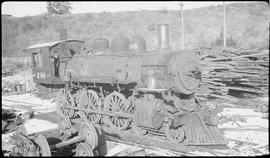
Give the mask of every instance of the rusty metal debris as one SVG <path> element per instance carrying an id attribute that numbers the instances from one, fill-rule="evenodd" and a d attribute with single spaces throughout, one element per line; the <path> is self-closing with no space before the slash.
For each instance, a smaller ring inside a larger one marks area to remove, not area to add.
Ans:
<path id="1" fill-rule="evenodd" d="M 10 156 L 52 156 L 52 151 L 58 150 L 65 147 L 72 145 L 76 145 L 77 146 L 75 150 L 75 156 L 98 156 L 98 150 L 97 152 L 98 147 L 103 145 L 105 141 L 100 142 L 105 139 L 100 139 L 102 135 L 101 130 L 98 129 L 93 125 L 89 123 L 83 123 L 80 127 L 79 131 L 75 130 L 70 127 L 66 127 L 62 126 L 60 127 L 66 129 L 64 134 L 68 134 L 68 130 L 73 132 L 69 137 L 65 136 L 61 142 L 51 144 L 45 136 L 41 135 L 35 135 L 37 134 L 28 135 L 27 131 L 24 126 L 19 126 L 16 131 L 11 137 L 10 142 L 13 146 Z M 63 124 L 63 120 L 65 121 L 66 119 L 59 119 L 60 123 L 58 124 Z"/>
<path id="2" fill-rule="evenodd" d="M 8 133 L 14 131 L 18 125 L 21 125 L 24 121 L 33 117 L 34 116 L 34 112 L 30 110 L 28 111 L 24 111 L 20 113 L 15 113 L 16 111 L 12 109 L 3 109 L 2 112 L 2 133 Z"/>

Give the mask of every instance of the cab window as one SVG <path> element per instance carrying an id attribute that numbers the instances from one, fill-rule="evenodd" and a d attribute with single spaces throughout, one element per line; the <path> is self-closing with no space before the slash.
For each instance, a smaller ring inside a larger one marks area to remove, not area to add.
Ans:
<path id="1" fill-rule="evenodd" d="M 34 53 L 32 54 L 33 62 L 33 67 L 38 67 L 39 66 L 39 62 L 38 53 Z"/>
<path id="2" fill-rule="evenodd" d="M 43 65 L 41 53 L 33 53 L 32 55 L 33 63 L 33 67 L 42 67 Z"/>

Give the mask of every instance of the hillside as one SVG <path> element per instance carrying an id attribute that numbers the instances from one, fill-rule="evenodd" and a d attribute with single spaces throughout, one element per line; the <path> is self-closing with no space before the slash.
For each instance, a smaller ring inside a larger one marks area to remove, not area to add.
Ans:
<path id="1" fill-rule="evenodd" d="M 156 25 L 162 23 L 168 23 L 170 26 L 170 44 L 172 48 L 181 48 L 180 35 L 180 11 L 143 11 L 125 12 L 111 13 L 107 12 L 99 13 L 74 14 L 70 15 L 54 16 L 49 16 L 41 15 L 30 17 L 17 18 L 13 17 L 2 17 L 2 56 L 24 56 L 22 49 L 32 44 L 46 42 L 60 39 L 57 30 L 60 27 L 66 27 L 68 30 L 68 37 L 86 41 L 87 46 L 91 46 L 91 43 L 94 38 L 103 36 L 111 40 L 113 36 L 122 33 L 131 36 L 135 34 L 139 34 L 144 36 L 147 42 L 148 50 L 157 48 L 157 40 Z M 269 7 L 267 3 L 262 2 L 253 3 L 231 4 L 227 5 L 227 34 L 236 42 L 236 46 L 243 48 L 269 47 Z M 211 6 L 201 8 L 188 10 L 184 11 L 185 33 L 185 44 L 186 48 L 195 48 L 203 46 L 209 46 L 218 38 L 222 28 L 223 20 L 223 6 Z"/>

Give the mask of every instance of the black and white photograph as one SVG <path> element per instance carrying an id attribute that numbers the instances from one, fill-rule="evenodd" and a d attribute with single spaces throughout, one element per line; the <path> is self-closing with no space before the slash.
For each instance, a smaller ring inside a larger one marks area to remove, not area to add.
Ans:
<path id="1" fill-rule="evenodd" d="M 13 157 L 89 156 L 223 156 L 260 156 L 269 155 L 269 33 L 270 16 L 269 2 L 263 1 L 3 1 L 1 5 L 2 51 L 2 102 L 1 106 L 2 116 L 2 156 Z"/>

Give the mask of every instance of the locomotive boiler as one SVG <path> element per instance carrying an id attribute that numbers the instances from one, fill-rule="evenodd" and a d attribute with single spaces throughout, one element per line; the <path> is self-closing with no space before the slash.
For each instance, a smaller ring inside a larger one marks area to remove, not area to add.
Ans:
<path id="1" fill-rule="evenodd" d="M 130 130 L 138 134 L 145 134 L 150 133 L 162 136 L 174 142 L 200 145 L 205 144 L 224 144 L 226 140 L 217 128 L 216 113 L 201 105 L 195 94 L 196 89 L 198 88 L 201 80 L 201 74 L 198 55 L 193 50 L 172 50 L 169 45 L 169 27 L 166 23 L 158 26 L 158 42 L 159 48 L 154 51 L 147 51 L 145 40 L 140 36 L 134 36 L 131 40 L 127 37 L 122 35 L 112 39 L 111 46 L 106 38 L 102 38 L 94 40 L 93 45 L 94 51 L 87 54 L 76 54 L 69 58 L 66 62 L 65 68 L 62 72 L 63 80 L 66 84 L 65 89 L 61 90 L 57 98 L 57 111 L 59 115 L 63 115 L 72 119 L 77 118 L 97 124 L 106 125 L 115 130 Z"/>

